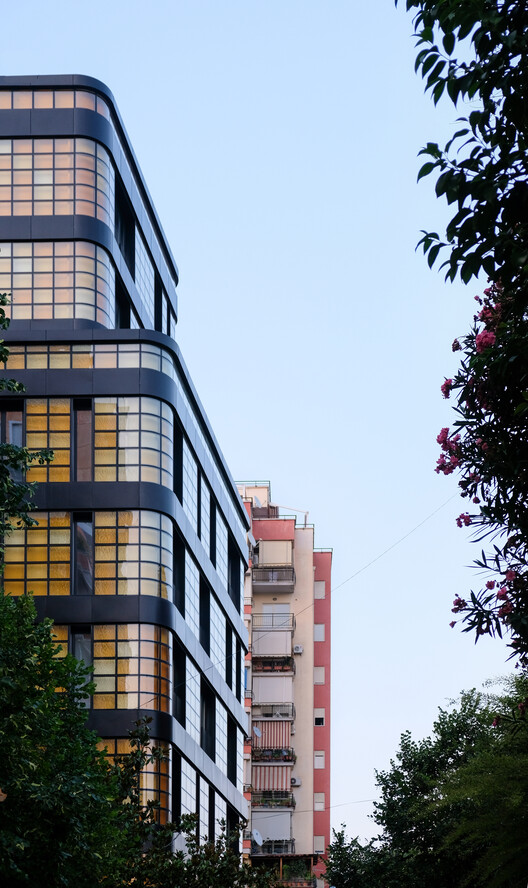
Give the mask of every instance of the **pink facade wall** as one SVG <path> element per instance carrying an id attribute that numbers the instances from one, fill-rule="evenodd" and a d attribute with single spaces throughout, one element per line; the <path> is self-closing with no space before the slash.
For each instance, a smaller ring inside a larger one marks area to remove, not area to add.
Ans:
<path id="1" fill-rule="evenodd" d="M 330 748 L 331 726 L 330 700 L 331 676 L 331 569 L 332 553 L 328 551 L 314 552 L 315 582 L 325 582 L 325 599 L 314 599 L 314 623 L 325 625 L 325 642 L 314 642 L 314 666 L 325 666 L 325 685 L 314 685 L 314 708 L 325 708 L 325 726 L 314 726 L 314 750 L 325 750 L 325 769 L 314 769 L 314 793 L 322 791 L 325 795 L 325 811 L 314 811 L 314 835 L 325 836 L 325 848 L 330 842 Z M 315 869 L 316 874 L 321 875 L 324 870 L 324 865 L 322 861 Z"/>

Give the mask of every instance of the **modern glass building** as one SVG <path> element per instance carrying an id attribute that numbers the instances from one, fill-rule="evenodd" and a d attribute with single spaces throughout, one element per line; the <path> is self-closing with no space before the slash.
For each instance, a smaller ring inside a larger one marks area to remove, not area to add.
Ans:
<path id="1" fill-rule="evenodd" d="M 152 717 L 152 737 L 169 751 L 160 769 L 144 775 L 145 794 L 160 799 L 162 820 L 184 813 L 198 813 L 200 838 L 217 835 L 220 818 L 232 824 L 248 811 L 243 795 L 243 743 L 247 727 L 242 688 L 247 635 L 241 614 L 248 520 L 175 341 L 178 272 L 110 91 L 101 82 L 84 76 L 0 77 L 0 292 L 11 293 L 8 374 L 25 383 L 24 395 L 3 394 L 0 404 L 3 439 L 35 449 L 50 447 L 56 456 L 49 466 L 34 466 L 27 477 L 40 483 L 35 499 L 38 527 L 15 531 L 6 541 L 5 593 L 15 595 L 33 592 L 40 616 L 52 616 L 62 646 L 93 666 L 96 689 L 88 719 L 113 754 L 125 748 L 128 729 L 143 714 Z"/>

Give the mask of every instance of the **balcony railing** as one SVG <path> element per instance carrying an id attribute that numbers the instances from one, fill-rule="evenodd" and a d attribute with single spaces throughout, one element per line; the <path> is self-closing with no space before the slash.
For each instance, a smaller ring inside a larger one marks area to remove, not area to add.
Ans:
<path id="1" fill-rule="evenodd" d="M 253 673 L 278 672 L 291 672 L 295 675 L 296 667 L 293 657 L 284 657 L 255 655 L 252 660 Z"/>
<path id="2" fill-rule="evenodd" d="M 251 806 L 256 807 L 276 808 L 285 807 L 295 807 L 295 800 L 292 792 L 276 790 L 253 792 L 251 799 Z"/>
<path id="3" fill-rule="evenodd" d="M 270 587 L 273 587 L 273 591 L 280 593 L 290 593 L 294 591 L 295 585 L 295 571 L 293 566 L 270 565 L 254 567 L 252 571 L 252 584 L 253 592 L 271 592 Z"/>
<path id="4" fill-rule="evenodd" d="M 253 613 L 252 618 L 253 629 L 271 631 L 278 630 L 294 632 L 295 627 L 295 616 L 291 614 L 269 613 L 271 614 L 257 613 Z"/>
<path id="5" fill-rule="evenodd" d="M 268 748 L 252 747 L 252 758 L 253 762 L 272 762 L 280 762 L 295 763 L 296 759 L 296 756 L 293 748 Z"/>
<path id="6" fill-rule="evenodd" d="M 253 841 L 251 851 L 252 856 L 264 856 L 294 854 L 295 852 L 295 839 L 288 840 L 272 840 L 264 842 L 260 847 Z"/>
<path id="7" fill-rule="evenodd" d="M 252 708 L 252 718 L 257 719 L 284 720 L 294 721 L 295 717 L 295 708 L 293 703 L 275 703 L 254 702 Z"/>

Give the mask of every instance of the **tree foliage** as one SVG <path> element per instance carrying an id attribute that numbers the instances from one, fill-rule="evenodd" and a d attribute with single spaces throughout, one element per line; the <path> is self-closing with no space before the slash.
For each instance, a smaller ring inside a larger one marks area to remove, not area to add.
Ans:
<path id="1" fill-rule="evenodd" d="M 443 888 L 454 885 L 463 888 L 525 888 L 528 874 L 528 833 L 527 828 L 528 778 L 528 733 L 526 721 L 527 680 L 520 676 L 498 697 L 484 698 L 474 692 L 464 694 L 456 707 L 440 711 L 430 738 L 415 742 L 408 732 L 402 735 L 399 749 L 389 768 L 376 774 L 380 797 L 375 806 L 374 820 L 380 829 L 377 839 L 363 845 L 357 838 L 348 843 L 343 830 L 335 834 L 329 849 L 328 871 L 331 884 L 338 888 L 360 888 L 375 885 L 379 888 Z"/>
<path id="2" fill-rule="evenodd" d="M 452 349 L 461 351 L 461 365 L 453 378 L 446 379 L 441 389 L 445 397 L 454 396 L 458 416 L 452 429 L 443 429 L 437 438 L 442 450 L 435 471 L 445 474 L 460 473 L 460 489 L 471 505 L 456 520 L 460 526 L 472 526 L 475 539 L 492 541 L 474 564 L 482 571 L 491 571 L 482 587 L 454 599 L 453 612 L 461 615 L 465 630 L 479 635 L 509 635 L 513 653 L 523 665 L 528 663 L 528 381 L 528 109 L 528 8 L 524 0 L 406 0 L 406 8 L 413 11 L 418 50 L 416 64 L 435 103 L 445 96 L 462 112 L 454 134 L 443 147 L 430 141 L 420 153 L 428 158 L 417 176 L 436 175 L 436 193 L 455 209 L 442 238 L 435 232 L 424 232 L 421 243 L 431 267 L 442 256 L 447 279 L 467 282 L 484 272 L 489 280 L 467 335 L 455 340 Z"/>

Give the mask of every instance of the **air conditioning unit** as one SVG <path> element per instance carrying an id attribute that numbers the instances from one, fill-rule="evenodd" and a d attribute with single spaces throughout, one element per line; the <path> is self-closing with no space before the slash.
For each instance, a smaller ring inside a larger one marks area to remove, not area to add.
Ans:
<path id="1" fill-rule="evenodd" d="M 304 649 L 302 644 L 297 644 L 293 646 L 293 653 L 296 654 L 302 654 Z"/>
<path id="2" fill-rule="evenodd" d="M 291 780 L 291 786 L 294 787 L 298 787 L 302 785 L 302 778 L 298 777 L 292 777 Z"/>

